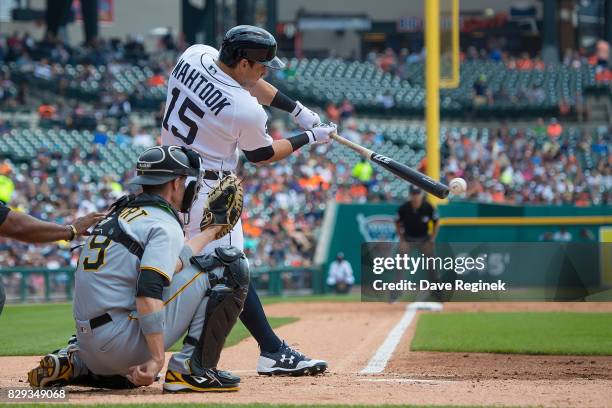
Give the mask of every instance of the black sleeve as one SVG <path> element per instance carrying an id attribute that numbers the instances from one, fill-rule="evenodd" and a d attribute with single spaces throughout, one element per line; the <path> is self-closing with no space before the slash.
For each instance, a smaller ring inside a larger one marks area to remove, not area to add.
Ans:
<path id="1" fill-rule="evenodd" d="M 270 104 L 271 107 L 274 107 L 287 112 L 291 114 L 296 107 L 297 103 L 282 92 L 278 90 Z"/>
<path id="2" fill-rule="evenodd" d="M 288 140 L 292 146 L 292 148 L 294 152 L 303 146 L 309 143 L 310 139 L 306 133 L 300 133 L 300 134 L 290 137 L 289 137 L 285 140 Z"/>
<path id="3" fill-rule="evenodd" d="M 406 204 L 402 204 L 398 209 L 397 214 L 398 215 L 397 220 L 398 221 L 401 223 L 403 223 L 403 212 L 404 214 Z"/>
<path id="4" fill-rule="evenodd" d="M 430 203 L 427 203 L 428 207 L 428 214 L 430 218 L 433 222 L 438 222 L 439 218 L 437 211 Z"/>
<path id="5" fill-rule="evenodd" d="M 8 215 L 11 210 L 5 204 L 0 202 L 0 225 L 3 224 L 6 219 Z"/>
<path id="6" fill-rule="evenodd" d="M 169 283 L 165 277 L 151 269 L 143 268 L 139 275 L 137 285 L 136 297 L 148 297 L 162 300 L 163 287 L 168 285 Z"/>
<path id="7" fill-rule="evenodd" d="M 250 162 L 255 163 L 267 160 L 271 158 L 274 154 L 274 150 L 272 146 L 273 145 L 269 145 L 250 151 L 243 150 L 246 157 Z"/>

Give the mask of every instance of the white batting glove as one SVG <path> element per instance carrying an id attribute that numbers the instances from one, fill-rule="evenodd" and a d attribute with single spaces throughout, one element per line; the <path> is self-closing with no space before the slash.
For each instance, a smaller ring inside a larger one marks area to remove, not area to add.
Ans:
<path id="1" fill-rule="evenodd" d="M 318 114 L 314 112 L 308 108 L 304 106 L 298 101 L 295 108 L 291 113 L 294 117 L 294 121 L 303 129 L 308 129 L 312 128 L 317 125 L 321 124 L 321 120 Z"/>
<path id="2" fill-rule="evenodd" d="M 310 129 L 305 131 L 309 138 L 309 143 L 320 143 L 325 144 L 330 141 L 330 134 L 337 132 L 337 125 L 333 123 L 328 123 L 326 124 L 322 123 Z"/>

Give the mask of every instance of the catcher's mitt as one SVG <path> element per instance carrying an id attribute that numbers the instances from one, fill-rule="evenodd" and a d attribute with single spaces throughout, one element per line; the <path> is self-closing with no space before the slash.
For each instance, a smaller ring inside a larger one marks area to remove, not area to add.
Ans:
<path id="1" fill-rule="evenodd" d="M 213 226 L 224 226 L 215 234 L 215 239 L 219 239 L 229 233 L 239 220 L 242 212 L 243 204 L 243 190 L 241 182 L 236 176 L 231 174 L 224 177 L 209 191 L 207 200 L 204 207 L 202 220 L 199 227 L 201 231 Z"/>

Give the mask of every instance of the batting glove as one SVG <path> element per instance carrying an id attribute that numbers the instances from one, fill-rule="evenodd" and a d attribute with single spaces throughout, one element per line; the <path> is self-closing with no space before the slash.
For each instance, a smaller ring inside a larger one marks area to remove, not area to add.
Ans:
<path id="1" fill-rule="evenodd" d="M 322 123 L 310 129 L 305 131 L 309 138 L 309 143 L 320 143 L 327 144 L 330 140 L 330 134 L 337 132 L 337 125 L 333 123 L 328 123 L 326 124 Z"/>
<path id="2" fill-rule="evenodd" d="M 318 114 L 304 106 L 298 101 L 295 108 L 292 112 L 292 114 L 294 117 L 294 121 L 303 129 L 309 129 L 321 124 L 321 120 Z"/>

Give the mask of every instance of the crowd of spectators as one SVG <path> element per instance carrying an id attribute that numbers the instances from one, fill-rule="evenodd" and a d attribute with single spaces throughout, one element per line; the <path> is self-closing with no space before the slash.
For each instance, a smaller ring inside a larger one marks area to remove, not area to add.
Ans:
<path id="1" fill-rule="evenodd" d="M 582 206 L 612 204 L 612 169 L 609 152 L 611 144 L 612 128 L 602 128 L 592 132 L 583 132 L 574 143 L 562 136 L 563 126 L 554 119 L 547 123 L 539 119 L 533 126 L 519 129 L 513 135 L 505 124 L 482 132 L 476 137 L 459 130 L 449 130 L 442 147 L 443 159 L 443 174 L 445 178 L 462 177 L 468 180 L 468 191 L 464 199 L 496 203 L 519 204 L 527 203 L 552 205 L 571 204 Z M 327 200 L 340 202 L 393 201 L 392 194 L 379 187 L 385 182 L 375 175 L 380 170 L 363 161 L 352 165 L 347 159 L 329 160 L 328 150 L 338 148 L 327 144 L 306 149 L 285 161 L 262 167 L 245 164 L 238 173 L 245 181 L 244 227 L 246 252 L 254 266 L 310 266 Z M 12 207 L 43 219 L 68 223 L 76 208 L 77 215 L 105 208 L 124 191 L 122 186 L 130 175 L 107 176 L 101 180 L 83 180 L 77 173 L 78 168 L 88 162 L 101 159 L 96 148 L 86 152 L 76 149 L 66 158 L 43 151 L 28 164 L 15 165 L 6 160 L 0 170 L 15 183 L 14 193 L 9 203 Z M 76 255 L 62 244 L 40 247 L 5 242 L 0 254 L 4 266 L 23 265 L 74 264 Z M 373 146 L 384 141 L 384 136 L 372 131 L 358 132 L 349 119 L 342 131 L 363 144 Z M 270 129 L 274 137 L 283 137 L 293 132 L 274 122 Z M 589 157 L 592 162 L 586 169 L 583 161 Z"/>
<path id="2" fill-rule="evenodd" d="M 179 44 L 170 33 L 160 38 L 159 45 L 155 51 L 146 53 L 143 38 L 129 37 L 124 41 L 117 39 L 100 39 L 93 45 L 70 47 L 49 36 L 37 42 L 28 34 L 15 33 L 9 36 L 0 36 L 0 63 L 17 65 L 19 71 L 12 78 L 9 70 L 5 68 L 0 74 L 0 107 L 25 106 L 28 92 L 27 80 L 42 81 L 56 95 L 71 97 L 87 89 L 94 93 L 80 96 L 81 102 L 66 98 L 47 112 L 43 122 L 78 129 L 93 129 L 102 121 L 110 122 L 115 121 L 124 126 L 129 126 L 129 116 L 135 106 L 141 109 L 154 110 L 162 100 L 160 94 L 151 95 L 152 89 L 165 87 L 167 75 L 176 61 L 176 57 L 184 48 L 184 44 Z M 542 85 L 533 85 L 512 89 L 502 87 L 491 89 L 486 75 L 479 75 L 472 85 L 472 102 L 475 107 L 500 104 L 507 106 L 522 104 L 534 107 L 540 106 L 546 100 L 546 91 Z M 492 38 L 487 48 L 479 49 L 472 46 L 466 48 L 461 54 L 462 61 L 501 62 L 509 69 L 522 71 L 543 70 L 547 67 L 539 55 L 532 56 L 527 53 L 513 55 L 504 50 L 504 39 Z M 366 60 L 374 64 L 383 71 L 413 81 L 414 72 L 410 66 L 424 61 L 425 51 L 402 49 L 398 52 L 388 48 L 381 52 L 372 51 L 366 55 Z M 586 65 L 597 66 L 596 78 L 600 81 L 611 81 L 612 74 L 607 65 L 610 44 L 600 39 L 594 52 L 589 54 L 584 49 L 566 51 L 561 63 L 576 68 Z M 117 87 L 117 76 L 134 66 L 146 67 L 147 76 L 138 80 L 129 91 Z M 567 101 L 564 96 L 559 102 L 559 114 L 563 116 L 576 113 L 581 118 L 585 105 L 581 92 Z M 373 102 L 384 112 L 391 114 L 399 104 L 394 95 L 388 90 L 376 94 Z M 327 110 L 330 117 L 351 115 L 351 102 L 347 100 L 337 106 L 333 103 Z M 289 80 L 296 72 L 290 65 L 279 76 Z M 78 70 L 68 69 L 66 65 L 80 64 Z M 44 107 L 48 101 L 42 100 L 39 105 Z"/>
<path id="3" fill-rule="evenodd" d="M 505 39 L 492 37 L 486 48 L 478 48 L 474 46 L 469 46 L 460 51 L 460 62 L 502 62 L 507 69 L 523 71 L 543 70 L 547 67 L 540 54 L 531 55 L 528 51 L 517 54 L 513 54 L 505 50 Z M 403 79 L 409 79 L 407 68 L 411 65 L 425 62 L 425 48 L 408 50 L 404 48 L 397 52 L 392 48 L 387 48 L 382 51 L 371 50 L 366 56 L 366 61 L 373 63 L 382 71 L 392 73 L 399 76 Z M 601 38 L 596 44 L 592 52 L 582 47 L 576 50 L 568 49 L 564 51 L 561 63 L 566 66 L 576 68 L 587 65 L 593 65 L 598 67 L 598 72 L 603 72 L 608 68 L 609 54 L 609 43 Z M 611 80 L 603 75 L 600 80 Z"/>
<path id="4" fill-rule="evenodd" d="M 540 54 L 531 55 L 527 52 L 514 55 L 504 50 L 504 38 L 491 38 L 488 47 L 479 49 L 473 46 L 468 47 L 460 53 L 460 62 L 495 62 L 502 63 L 508 70 L 525 71 L 543 71 L 547 68 Z M 481 73 L 472 84 L 472 100 L 475 107 L 487 105 L 491 106 L 499 103 L 504 104 L 526 104 L 532 106 L 538 106 L 546 100 L 546 92 L 542 86 L 536 85 L 514 89 L 510 89 L 503 87 L 494 90 L 490 89 L 487 76 Z M 381 52 L 371 51 L 366 56 L 366 60 L 375 65 L 381 70 L 392 74 L 409 81 L 414 81 L 413 72 L 410 67 L 415 64 L 423 64 L 425 60 L 425 49 L 409 50 L 404 48 L 397 52 L 390 47 Z M 607 65 L 610 57 L 609 50 L 609 44 L 604 40 L 599 40 L 593 51 L 589 52 L 583 48 L 576 50 L 566 50 L 560 63 L 565 66 L 577 69 L 583 66 L 596 66 L 595 80 L 599 83 L 612 83 L 612 72 Z M 578 94 L 575 101 L 560 100 L 559 105 L 560 114 L 565 115 L 570 113 L 571 105 L 575 105 L 577 110 L 583 110 L 583 96 Z M 396 102 L 391 95 L 381 93 L 375 98 L 379 105 L 386 110 L 390 110 L 395 106 Z M 577 112 L 580 117 L 583 112 Z"/>
<path id="5" fill-rule="evenodd" d="M 122 180 L 111 175 L 96 181 L 82 178 L 78 173 L 78 169 L 87 165 L 90 161 L 98 159 L 95 147 L 88 152 L 83 152 L 76 148 L 66 157 L 42 149 L 28 164 L 13 163 L 9 160 L 0 161 L 0 175 L 3 187 L 10 182 L 9 192 L 10 200 L 2 196 L 14 211 L 21 211 L 43 220 L 65 224 L 70 223 L 77 217 L 82 216 L 96 209 L 104 209 L 117 198 L 123 194 Z M 71 251 L 71 245 L 76 244 L 62 241 L 50 244 L 26 244 L 0 237 L 0 263 L 3 268 L 18 267 L 39 267 L 53 270 L 69 266 L 75 267 L 78 259 L 78 251 Z M 28 276 L 25 283 L 27 294 L 31 296 L 42 296 L 44 287 L 44 279 L 42 274 L 33 274 Z M 4 283 L 8 293 L 20 293 L 21 274 L 13 274 L 5 277 Z M 52 274 L 51 290 L 61 292 L 65 290 L 69 275 L 62 273 Z"/>
<path id="6" fill-rule="evenodd" d="M 612 164 L 609 153 L 612 146 L 612 127 L 603 127 L 593 132 L 584 131 L 574 143 L 561 136 L 562 126 L 554 118 L 546 127 L 541 119 L 531 128 L 518 129 L 517 134 L 512 134 L 504 124 L 485 137 L 482 133 L 476 140 L 456 132 L 449 132 L 443 148 L 447 155 L 443 167 L 447 178 L 462 177 L 468 180 L 467 199 L 485 202 L 516 204 L 576 205 L 581 206 L 612 204 Z"/>
<path id="7" fill-rule="evenodd" d="M 163 107 L 155 114 L 157 128 L 143 129 L 129 121 L 132 95 L 111 91 L 112 75 L 127 66 L 145 61 L 154 67 L 152 76 L 144 80 L 140 89 L 165 86 L 164 72 L 168 72 L 181 48 L 167 35 L 160 44 L 160 51 L 154 56 L 146 54 L 141 39 L 101 41 L 93 47 L 70 48 L 50 38 L 37 43 L 28 35 L 15 35 L 0 39 L 0 63 L 16 63 L 35 78 L 56 81 L 64 98 L 54 98 L 52 102 L 41 100 L 36 106 L 41 125 L 95 129 L 94 144 L 88 152 L 73 150 L 67 157 L 43 150 L 28 163 L 11 163 L 8 159 L 0 164 L 0 173 L 14 183 L 14 192 L 9 202 L 11 207 L 43 219 L 63 223 L 70 222 L 71 218 L 96 209 L 103 210 L 124 192 L 125 181 L 130 175 L 109 175 L 100 180 L 82 179 L 77 169 L 101 158 L 96 146 L 108 143 L 128 144 L 144 147 L 157 143 Z M 563 127 L 556 119 L 546 123 L 540 119 L 530 128 L 524 128 L 512 135 L 506 125 L 497 126 L 475 138 L 458 130 L 449 131 L 442 147 L 444 178 L 465 177 L 469 187 L 465 199 L 486 202 L 518 204 L 525 203 L 591 205 L 612 203 L 612 168 L 610 160 L 611 128 L 583 133 L 575 144 L 562 137 Z M 244 214 L 245 250 L 253 266 L 310 266 L 327 201 L 347 202 L 392 201 L 391 193 L 381 188 L 376 172 L 380 171 L 364 161 L 353 165 L 342 158 L 333 162 L 326 155 L 333 146 L 312 146 L 282 162 L 263 167 L 243 166 L 239 171 L 245 182 L 245 210 Z M 41 266 L 53 269 L 76 264 L 77 251 L 71 252 L 68 244 L 30 245 L 0 239 L 0 263 L 4 266 Z M 359 132 L 355 118 L 355 109 L 350 100 L 346 99 L 339 104 L 330 103 L 325 108 L 325 117 L 341 125 L 342 135 L 369 146 L 384 142 L 385 136 L 375 131 Z M 423 61 L 423 52 L 401 51 L 398 55 L 391 49 L 367 57 L 385 71 L 404 75 L 406 66 Z M 542 69 L 543 65 L 539 57 L 509 57 L 498 47 L 489 51 L 467 49 L 463 58 L 502 61 L 516 69 Z M 13 80 L 9 70 L 0 70 L 0 106 L 4 108 L 27 104 L 27 88 Z M 97 80 L 104 90 L 96 101 L 79 102 L 67 96 L 71 81 L 84 82 Z M 281 138 L 295 132 L 273 121 L 269 129 L 272 138 Z M 66 77 L 63 66 L 67 63 L 81 63 L 84 68 L 74 77 Z M 27 285 L 29 292 L 40 293 L 42 283 L 38 275 L 33 275 Z M 564 59 L 565 64 L 590 63 L 586 57 L 572 54 Z M 392 107 L 394 103 L 392 95 L 382 93 L 376 99 L 383 107 Z M 526 90 L 524 97 L 537 102 L 542 96 L 538 89 Z M 488 104 L 488 98 L 499 97 L 487 93 L 485 76 L 478 92 Z M 64 288 L 66 276 L 59 274 L 53 284 Z M 7 286 L 10 292 L 19 285 L 19 281 L 9 279 Z M 585 167 L 582 162 L 587 155 L 595 161 Z M 107 124 L 113 127 L 114 138 L 109 139 Z M 97 65 L 107 67 L 102 71 L 92 69 Z"/>
<path id="8" fill-rule="evenodd" d="M 111 124 L 115 126 L 130 126 L 129 117 L 133 110 L 133 104 L 144 100 L 151 88 L 165 88 L 167 75 L 176 61 L 177 53 L 181 50 L 171 35 L 161 37 L 158 48 L 149 54 L 145 51 L 143 38 L 130 36 L 124 41 L 117 39 L 100 39 L 93 45 L 70 47 L 48 36 L 38 43 L 28 34 L 15 33 L 8 36 L 0 35 L 0 108 L 6 110 L 24 108 L 39 111 L 42 126 L 60 126 L 71 129 L 94 129 L 100 124 Z M 148 76 L 139 81 L 129 93 L 115 87 L 116 75 L 135 66 L 147 67 Z"/>

